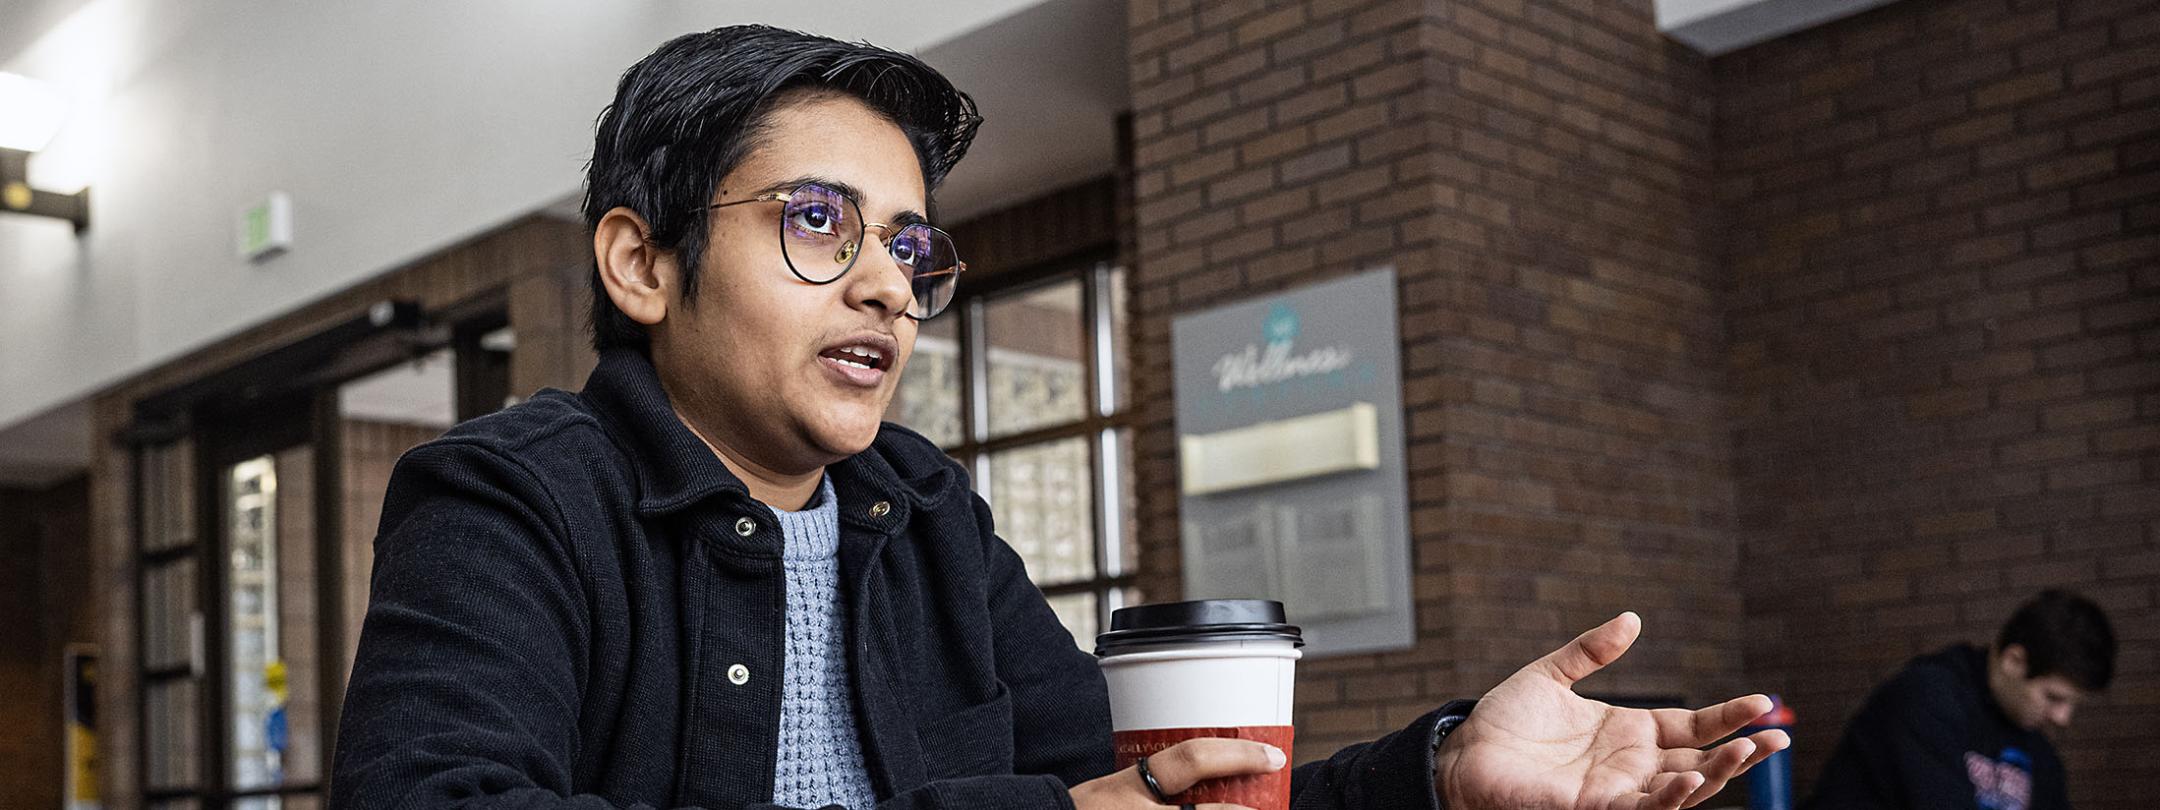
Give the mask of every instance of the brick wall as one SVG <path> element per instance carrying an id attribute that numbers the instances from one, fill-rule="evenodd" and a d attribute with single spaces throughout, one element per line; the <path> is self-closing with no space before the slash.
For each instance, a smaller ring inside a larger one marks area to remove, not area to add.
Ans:
<path id="1" fill-rule="evenodd" d="M 1428 219 L 1439 193 L 1422 152 L 1430 142 L 1425 102 L 1416 92 L 1426 76 L 1422 27 L 1411 2 L 1249 4 L 1191 4 L 1136 0 L 1130 4 L 1135 261 L 1132 278 L 1136 477 L 1140 512 L 1140 589 L 1155 601 L 1180 593 L 1176 472 L 1169 332 L 1174 315 L 1391 261 L 1406 279 L 1431 272 L 1431 259 L 1417 252 L 1432 242 L 1415 224 Z M 1447 627 L 1421 621 L 1419 648 L 1410 652 L 1309 660 L 1300 665 L 1297 759 L 1321 758 L 1345 742 L 1370 738 L 1453 695 L 1441 648 Z M 1420 574 L 1415 590 L 1420 607 L 1440 604 L 1446 587 L 1437 570 Z M 1433 516 L 1420 515 L 1412 529 L 1421 539 L 1435 536 Z M 1410 376 L 1404 386 L 1414 392 L 1427 383 Z"/>
<path id="2" fill-rule="evenodd" d="M 340 659 L 348 663 L 353 660 L 368 602 L 373 560 L 373 543 L 379 527 L 383 502 L 390 477 L 397 461 L 409 449 L 442 434 L 441 428 L 367 420 L 347 419 L 342 437 L 343 545 L 345 648 Z M 581 387 L 577 383 L 557 382 L 551 385 Z"/>
<path id="3" fill-rule="evenodd" d="M 1713 194 L 1708 66 L 1655 32 L 1650 3 L 1459 2 L 1134 3 L 1130 4 L 1135 232 L 1134 319 L 1143 588 L 1151 597 L 1178 593 L 1176 473 L 1170 378 L 1169 324 L 1175 315 L 1386 263 L 1398 268 L 1419 640 L 1412 651 L 1306 661 L 1299 683 L 1300 760 L 1394 729 L 1447 698 L 1476 694 L 1519 665 L 1626 607 L 1643 611 L 1650 630 L 1633 660 L 1585 686 L 1593 691 L 1706 700 L 1736 686 L 1739 669 L 1729 453 L 1722 422 L 1726 374 L 1709 206 Z"/>
<path id="4" fill-rule="evenodd" d="M 1737 472 L 1747 600 L 1747 658 L 1752 681 L 1787 692 L 1803 719 L 1798 773 L 1809 784 L 1864 692 L 1908 657 L 1958 640 L 1989 640 L 2015 604 L 2045 586 L 2072 586 L 2107 606 L 2124 641 L 2118 684 L 2061 739 L 2079 808 L 2145 807 L 2160 774 L 2149 749 L 2160 718 L 2160 610 L 2160 285 L 2160 112 L 2160 11 L 2151 2 L 2022 2 L 1949 0 L 1902 3 L 1717 59 L 1719 204 L 1729 217 Z"/>
<path id="5" fill-rule="evenodd" d="M 1443 408 L 1426 426 L 1438 443 L 1419 465 L 1437 474 L 1422 486 L 1437 511 L 1455 597 L 1442 617 L 1462 640 L 1461 687 L 1479 688 L 1568 637 L 1624 608 L 1642 612 L 1647 632 L 1631 659 L 1584 691 L 1711 701 L 1740 689 L 1729 446 L 1722 419 L 1727 386 L 1711 193 L 1709 77 L 1701 57 L 1657 34 L 1650 2 L 1451 3 L 1429 33 L 1440 71 L 1432 161 L 1442 193 L 1434 224 L 1439 247 L 1433 282 L 1413 289 L 1405 320 L 1409 372 L 1429 375 L 1433 390 L 1413 393 L 1410 408 L 1435 395 Z"/>

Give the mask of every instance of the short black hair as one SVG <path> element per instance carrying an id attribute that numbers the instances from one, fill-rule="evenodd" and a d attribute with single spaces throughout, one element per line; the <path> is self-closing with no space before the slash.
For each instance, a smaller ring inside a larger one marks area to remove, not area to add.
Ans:
<path id="1" fill-rule="evenodd" d="M 927 190 L 934 190 L 965 153 L 981 120 L 973 100 L 918 57 L 877 47 L 760 25 L 743 25 L 680 36 L 662 45 L 623 73 L 614 100 L 599 116 L 582 207 L 587 227 L 595 227 L 606 211 L 625 206 L 647 220 L 653 245 L 677 253 L 685 301 L 694 299 L 709 221 L 705 210 L 719 182 L 748 156 L 766 119 L 788 99 L 804 94 L 838 93 L 856 98 L 900 127 L 917 153 Z M 650 347 L 645 328 L 618 311 L 602 286 L 596 261 L 591 283 L 590 327 L 595 350 Z"/>
<path id="2" fill-rule="evenodd" d="M 2116 641 L 2108 620 L 2100 607 L 2088 599 L 2068 591 L 2051 589 L 2043 592 L 2020 607 L 2009 619 L 2000 632 L 1996 645 L 1998 651 L 2015 644 L 2026 650 L 2028 679 L 2061 674 L 2080 688 L 2089 691 L 2104 690 L 2113 678 Z"/>

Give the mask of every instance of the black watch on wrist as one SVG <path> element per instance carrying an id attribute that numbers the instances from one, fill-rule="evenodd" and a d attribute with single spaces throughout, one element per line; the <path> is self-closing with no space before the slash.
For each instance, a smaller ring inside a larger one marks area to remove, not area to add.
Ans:
<path id="1" fill-rule="evenodd" d="M 1469 712 L 1474 705 L 1474 701 L 1461 701 L 1443 708 L 1447 713 L 1440 717 L 1436 723 L 1431 749 L 1431 755 L 1436 769 L 1439 750 L 1450 734 L 1459 726 L 1468 719 Z M 1436 806 L 1442 810 L 1447 810 L 1445 791 L 1438 781 L 1440 775 L 1436 771 L 1434 775 L 1435 800 Z"/>
<path id="2" fill-rule="evenodd" d="M 1439 719 L 1436 725 L 1432 746 L 1433 753 L 1437 754 L 1444 741 L 1453 730 L 1463 722 L 1468 719 L 1467 715 L 1449 715 Z"/>
<path id="3" fill-rule="evenodd" d="M 1435 754 L 1444 740 L 1455 728 L 1468 719 L 1479 701 L 1473 699 L 1451 701 L 1436 710 L 1441 715 L 1437 721 L 1432 746 Z"/>

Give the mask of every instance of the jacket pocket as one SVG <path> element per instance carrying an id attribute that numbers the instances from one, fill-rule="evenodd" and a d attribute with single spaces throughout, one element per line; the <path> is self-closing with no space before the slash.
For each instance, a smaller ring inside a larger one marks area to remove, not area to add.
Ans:
<path id="1" fill-rule="evenodd" d="M 970 776 L 1011 774 L 1013 757 L 1013 722 L 1010 692 L 1002 689 L 989 701 L 937 716 L 917 725 L 917 733 L 928 778 L 933 780 Z"/>

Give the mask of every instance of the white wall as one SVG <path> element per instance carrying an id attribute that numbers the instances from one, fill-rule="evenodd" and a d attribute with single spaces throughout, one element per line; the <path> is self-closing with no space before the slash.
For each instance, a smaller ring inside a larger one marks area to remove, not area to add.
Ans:
<path id="1" fill-rule="evenodd" d="M 80 240 L 61 222 L 0 215 L 0 430 L 81 398 L 120 379 L 577 192 L 593 121 L 625 68 L 671 35 L 738 22 L 760 21 L 917 51 L 1035 4 L 1038 0 L 941 0 L 930 15 L 918 4 L 849 0 L 816 4 L 584 2 L 573 0 L 293 3 L 234 0 L 91 0 L 1 67 L 67 87 L 76 103 L 66 130 L 31 163 L 34 182 L 59 189 L 90 185 L 93 227 Z M 273 189 L 291 192 L 296 210 L 296 248 L 260 266 L 232 255 L 235 212 Z"/>

